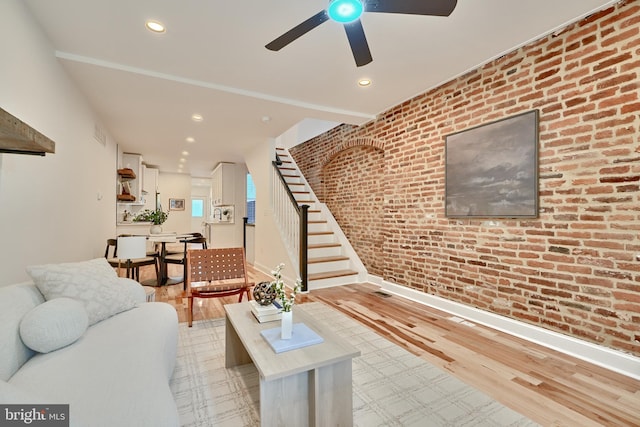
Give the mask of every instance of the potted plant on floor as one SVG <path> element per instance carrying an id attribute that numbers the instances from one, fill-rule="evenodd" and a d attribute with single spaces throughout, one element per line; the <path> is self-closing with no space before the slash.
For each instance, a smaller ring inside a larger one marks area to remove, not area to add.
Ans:
<path id="1" fill-rule="evenodd" d="M 168 212 L 165 212 L 160 209 L 153 210 L 145 209 L 136 215 L 133 220 L 135 222 L 151 222 L 152 224 L 150 231 L 151 234 L 157 234 L 162 232 L 162 228 L 161 225 L 167 220 L 168 216 Z"/>

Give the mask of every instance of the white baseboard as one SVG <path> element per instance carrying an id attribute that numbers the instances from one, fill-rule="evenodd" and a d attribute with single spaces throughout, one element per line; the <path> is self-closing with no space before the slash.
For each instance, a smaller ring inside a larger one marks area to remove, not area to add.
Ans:
<path id="1" fill-rule="evenodd" d="M 254 262 L 253 265 L 254 268 L 265 274 L 270 276 L 273 269 L 273 267 L 270 268 L 260 263 Z"/>
<path id="2" fill-rule="evenodd" d="M 271 277 L 267 280 L 266 278 L 264 281 L 273 281 L 274 279 L 271 273 L 274 269 L 274 267 L 269 267 L 263 264 L 259 263 L 255 263 L 251 265 L 259 271 Z M 292 277 L 288 275 L 282 274 L 282 279 L 286 286 L 293 287 L 294 283 L 295 285 L 296 278 Z M 259 282 L 254 283 L 257 285 Z"/>
<path id="3" fill-rule="evenodd" d="M 383 280 L 379 277 L 369 275 L 369 282 L 381 286 L 382 290 L 437 309 L 468 320 L 561 352 L 577 358 L 633 378 L 640 380 L 640 358 L 608 348 L 513 319 L 422 292 Z"/>

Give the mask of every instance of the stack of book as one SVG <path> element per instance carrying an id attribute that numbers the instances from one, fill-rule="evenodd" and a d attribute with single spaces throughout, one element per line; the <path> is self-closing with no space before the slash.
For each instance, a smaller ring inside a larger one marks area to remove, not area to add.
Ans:
<path id="1" fill-rule="evenodd" d="M 258 303 L 254 300 L 250 300 L 251 310 L 252 313 L 259 323 L 262 323 L 271 321 L 280 320 L 281 318 L 282 307 L 276 300 L 271 304 L 267 306 L 263 306 Z"/>

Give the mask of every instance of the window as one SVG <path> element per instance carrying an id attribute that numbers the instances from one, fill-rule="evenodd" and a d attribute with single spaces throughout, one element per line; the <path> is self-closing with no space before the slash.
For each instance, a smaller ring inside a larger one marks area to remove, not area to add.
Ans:
<path id="1" fill-rule="evenodd" d="M 204 199 L 202 198 L 192 198 L 192 208 L 191 210 L 193 219 L 194 218 L 200 218 L 204 217 Z"/>
<path id="2" fill-rule="evenodd" d="M 246 182 L 246 186 L 247 214 L 247 224 L 255 224 L 255 207 L 256 193 L 255 186 L 251 176 L 248 172 Z"/>

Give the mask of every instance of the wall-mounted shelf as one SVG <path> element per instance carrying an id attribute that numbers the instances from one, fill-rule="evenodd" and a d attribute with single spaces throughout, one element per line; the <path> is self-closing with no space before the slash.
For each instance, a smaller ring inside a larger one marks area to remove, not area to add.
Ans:
<path id="1" fill-rule="evenodd" d="M 8 153 L 38 155 L 44 156 L 47 153 L 55 153 L 55 143 L 50 139 L 4 110 L 0 108 L 0 153 Z"/>
<path id="2" fill-rule="evenodd" d="M 235 224 L 234 215 L 234 205 L 225 205 L 223 206 L 217 206 L 213 208 L 212 214 L 212 218 L 210 223 L 217 224 Z"/>
<path id="3" fill-rule="evenodd" d="M 118 174 L 121 180 L 126 180 L 133 179 L 137 178 L 135 173 L 132 169 L 128 168 L 124 168 L 122 169 L 118 169 Z"/>
<path id="4" fill-rule="evenodd" d="M 117 201 L 117 205 L 126 206 L 144 206 L 145 204 L 144 202 L 138 201 L 119 201 L 121 200 Z"/>
<path id="5" fill-rule="evenodd" d="M 121 201 L 136 201 L 144 203 L 144 194 L 142 193 L 144 176 L 144 168 L 142 164 L 142 157 L 140 154 L 132 153 L 123 153 L 119 168 L 117 170 L 119 183 L 118 200 Z"/>

